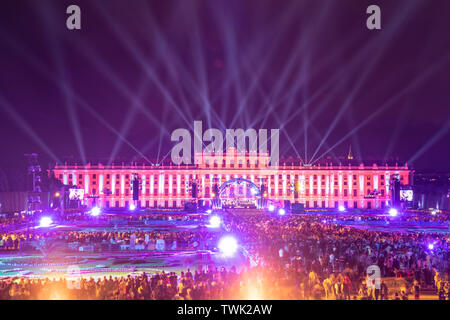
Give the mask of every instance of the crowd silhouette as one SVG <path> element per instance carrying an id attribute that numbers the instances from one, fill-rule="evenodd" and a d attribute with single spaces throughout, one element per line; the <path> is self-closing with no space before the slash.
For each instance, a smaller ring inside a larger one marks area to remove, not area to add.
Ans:
<path id="1" fill-rule="evenodd" d="M 188 269 L 180 273 L 168 272 L 122 276 L 107 276 L 96 279 L 87 277 L 30 279 L 26 277 L 8 278 L 0 281 L 0 299 L 7 299 L 165 299 L 286 299 L 387 300 L 421 299 L 425 293 L 445 301 L 449 299 L 449 258 L 448 249 L 450 237 L 447 233 L 415 232 L 382 232 L 363 228 L 359 229 L 336 223 L 334 216 L 325 214 L 276 216 L 258 213 L 238 214 L 231 211 L 223 214 L 224 228 L 237 236 L 250 264 L 229 269 L 206 266 L 192 272 Z M 176 232 L 82 232 L 72 231 L 68 232 L 20 233 L 7 232 L 0 235 L 0 248 L 7 250 L 21 250 L 21 244 L 30 240 L 43 238 L 52 241 L 91 243 L 111 243 L 120 241 L 129 242 L 132 235 L 136 237 L 136 244 L 149 240 L 164 239 L 169 242 L 175 240 L 180 242 L 199 243 L 209 240 L 213 243 L 218 237 L 204 228 L 199 230 Z M 344 219 L 364 222 L 390 218 L 377 216 L 346 215 Z M 448 222 L 447 218 L 403 217 L 405 221 L 432 221 Z M 380 279 L 377 283 L 367 271 L 368 266 L 378 266 Z"/>

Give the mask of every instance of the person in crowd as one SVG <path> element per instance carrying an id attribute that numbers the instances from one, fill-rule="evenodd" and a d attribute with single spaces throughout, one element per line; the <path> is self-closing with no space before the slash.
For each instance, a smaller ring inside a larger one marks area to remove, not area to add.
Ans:
<path id="1" fill-rule="evenodd" d="M 381 300 L 389 300 L 389 291 L 387 286 L 384 280 L 382 280 L 380 286 L 380 294 Z"/>
<path id="2" fill-rule="evenodd" d="M 416 279 L 413 284 L 414 299 L 416 300 L 420 300 L 420 286 L 418 281 Z"/>

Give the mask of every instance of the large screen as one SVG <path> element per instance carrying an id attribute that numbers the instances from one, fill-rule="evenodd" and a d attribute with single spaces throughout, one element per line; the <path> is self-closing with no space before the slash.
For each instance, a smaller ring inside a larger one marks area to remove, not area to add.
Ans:
<path id="1" fill-rule="evenodd" d="M 413 201 L 413 190 L 400 190 L 400 200 L 403 201 Z"/>
<path id="2" fill-rule="evenodd" d="M 72 200 L 83 200 L 84 198 L 84 189 L 70 189 L 69 195 L 69 199 Z"/>

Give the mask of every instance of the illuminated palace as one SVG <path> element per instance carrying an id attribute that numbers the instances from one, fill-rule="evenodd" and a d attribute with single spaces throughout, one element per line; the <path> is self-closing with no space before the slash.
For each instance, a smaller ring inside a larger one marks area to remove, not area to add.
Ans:
<path id="1" fill-rule="evenodd" d="M 143 163 L 105 165 L 101 164 L 89 164 L 82 166 L 75 164 L 56 165 L 53 170 L 55 177 L 71 188 L 77 188 L 84 192 L 82 203 L 86 205 L 92 205 L 93 201 L 105 208 L 127 207 L 132 203 L 138 207 L 181 208 L 188 202 L 197 201 L 207 206 L 212 205 L 214 197 L 220 197 L 220 201 L 227 203 L 238 200 L 244 203 L 260 196 L 271 202 L 282 204 L 287 202 L 303 204 L 305 208 L 334 208 L 342 205 L 348 208 L 372 209 L 383 208 L 389 203 L 391 196 L 390 184 L 394 176 L 404 185 L 408 185 L 413 172 L 407 165 L 363 164 L 348 160 L 344 163 L 335 164 L 325 162 L 312 166 L 293 161 L 282 162 L 278 165 L 269 166 L 269 155 L 243 153 L 239 154 L 232 148 L 220 161 L 213 154 L 203 154 L 200 162 L 197 157 L 193 164 L 174 165 L 169 163 L 157 165 L 147 165 Z M 133 200 L 133 181 L 136 177 L 139 181 L 139 200 Z M 196 192 L 193 196 L 192 185 L 196 184 Z M 220 187 L 220 195 L 214 194 Z"/>

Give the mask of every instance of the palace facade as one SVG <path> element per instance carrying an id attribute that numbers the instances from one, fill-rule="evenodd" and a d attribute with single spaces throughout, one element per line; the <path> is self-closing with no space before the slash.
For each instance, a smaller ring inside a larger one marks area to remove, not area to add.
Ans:
<path id="1" fill-rule="evenodd" d="M 186 202 L 193 202 L 192 187 L 194 182 L 197 186 L 196 201 L 200 201 L 207 206 L 211 204 L 214 197 L 215 184 L 225 191 L 219 195 L 221 200 L 234 199 L 252 199 L 258 193 L 271 201 L 281 203 L 287 202 L 304 204 L 305 208 L 335 208 L 342 205 L 348 208 L 370 209 L 383 208 L 388 205 L 391 198 L 390 184 L 394 176 L 399 179 L 401 184 L 409 185 L 413 171 L 406 165 L 357 164 L 354 160 L 344 164 L 323 163 L 315 165 L 307 165 L 300 162 L 286 162 L 270 166 L 268 154 L 238 154 L 233 150 L 229 150 L 224 158 L 213 154 L 204 154 L 200 157 L 196 157 L 193 165 L 173 165 L 169 164 L 149 165 L 142 163 L 104 165 L 100 163 L 81 166 L 76 164 L 56 165 L 52 170 L 55 176 L 65 184 L 84 190 L 84 205 L 92 205 L 94 201 L 99 206 L 109 208 L 125 208 L 133 204 L 140 207 L 182 208 Z M 132 182 L 137 177 L 139 181 L 139 200 L 133 200 Z M 259 190 L 254 191 L 255 185 Z"/>

